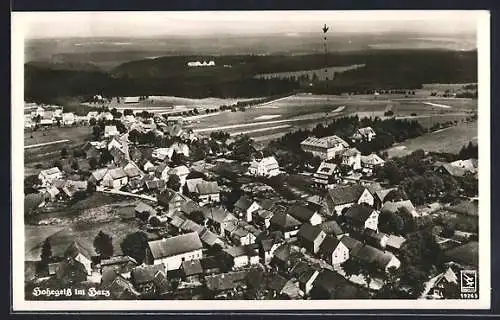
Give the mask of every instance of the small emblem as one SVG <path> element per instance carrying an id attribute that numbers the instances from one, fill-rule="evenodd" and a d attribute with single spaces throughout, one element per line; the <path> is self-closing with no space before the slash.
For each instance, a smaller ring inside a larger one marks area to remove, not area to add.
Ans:
<path id="1" fill-rule="evenodd" d="M 476 270 L 461 270 L 460 275 L 461 275 L 460 279 L 461 283 L 460 282 L 461 293 L 476 293 L 477 291 L 477 274 Z"/>

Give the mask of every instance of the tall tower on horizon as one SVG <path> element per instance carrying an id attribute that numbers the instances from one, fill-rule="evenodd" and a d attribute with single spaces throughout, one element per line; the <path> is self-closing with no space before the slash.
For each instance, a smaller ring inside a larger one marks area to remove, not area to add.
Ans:
<path id="1" fill-rule="evenodd" d="M 326 92 L 328 95 L 328 54 L 327 37 L 327 33 L 329 29 L 329 28 L 325 23 L 322 29 L 323 33 L 323 37 L 324 55 L 324 64 L 325 70 L 324 68 L 325 75 L 325 79 L 324 79 L 326 87 Z M 325 126 L 327 126 L 327 125 L 329 113 L 330 112 L 326 111 L 325 116 Z M 329 100 L 327 97 L 327 104 L 329 104 Z"/>

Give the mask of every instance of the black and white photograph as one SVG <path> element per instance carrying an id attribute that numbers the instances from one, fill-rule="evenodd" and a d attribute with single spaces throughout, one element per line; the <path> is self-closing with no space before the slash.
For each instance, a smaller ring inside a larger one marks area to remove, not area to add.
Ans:
<path id="1" fill-rule="evenodd" d="M 484 309 L 490 307 L 490 78 L 490 17 L 488 11 L 270 11 L 12 12 L 12 167 L 13 305 L 19 310 L 187 310 L 398 309 Z"/>

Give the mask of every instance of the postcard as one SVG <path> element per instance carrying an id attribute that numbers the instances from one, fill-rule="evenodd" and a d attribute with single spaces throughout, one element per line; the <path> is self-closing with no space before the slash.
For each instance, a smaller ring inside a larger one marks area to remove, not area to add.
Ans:
<path id="1" fill-rule="evenodd" d="M 14 311 L 246 310 L 311 310 L 488 309 L 490 305 L 490 17 L 487 11 L 226 11 L 152 12 L 12 12 L 12 297 Z"/>

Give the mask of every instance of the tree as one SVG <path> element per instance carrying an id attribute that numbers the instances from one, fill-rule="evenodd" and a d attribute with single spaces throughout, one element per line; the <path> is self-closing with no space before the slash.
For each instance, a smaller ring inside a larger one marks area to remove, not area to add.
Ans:
<path id="1" fill-rule="evenodd" d="M 67 148 L 62 148 L 61 151 L 61 157 L 65 158 L 68 154 L 68 152 Z"/>
<path id="2" fill-rule="evenodd" d="M 247 135 L 242 135 L 234 142 L 233 149 L 233 157 L 238 160 L 243 161 L 248 161 L 250 160 L 252 155 L 255 150 L 253 146 L 253 140 Z"/>
<path id="3" fill-rule="evenodd" d="M 349 259 L 342 263 L 341 266 L 343 270 L 349 278 L 353 275 L 357 275 L 361 273 L 362 271 L 362 269 L 360 263 L 352 259 Z"/>
<path id="4" fill-rule="evenodd" d="M 169 175 L 169 178 L 166 185 L 169 188 L 176 191 L 179 191 L 181 187 L 181 182 L 179 176 L 175 174 L 171 174 L 173 175 Z"/>
<path id="5" fill-rule="evenodd" d="M 108 258 L 112 256 L 114 250 L 112 242 L 112 237 L 102 231 L 101 230 L 95 238 L 93 243 L 96 253 L 102 257 L 100 258 Z"/>
<path id="6" fill-rule="evenodd" d="M 125 109 L 123 113 L 125 116 L 132 115 L 134 115 L 133 111 L 130 109 Z"/>
<path id="7" fill-rule="evenodd" d="M 101 153 L 99 162 L 100 162 L 101 165 L 104 165 L 108 163 L 114 159 L 113 157 L 107 148 L 105 148 Z"/>
<path id="8" fill-rule="evenodd" d="M 201 225 L 203 225 L 205 221 L 205 217 L 202 211 L 198 210 L 195 210 L 189 214 L 190 219 L 195 222 Z"/>
<path id="9" fill-rule="evenodd" d="M 174 150 L 173 154 L 172 155 L 171 161 L 174 166 L 179 166 L 185 164 L 186 160 L 187 160 L 183 153 L 178 153 Z"/>
<path id="10" fill-rule="evenodd" d="M 140 231 L 127 235 L 120 245 L 121 248 L 124 255 L 127 255 L 133 258 L 140 264 L 142 264 L 146 256 L 146 250 L 148 246 L 148 236 L 143 232 Z"/>
<path id="11" fill-rule="evenodd" d="M 77 161 L 75 159 L 72 163 L 71 168 L 74 170 L 79 170 L 79 165 Z"/>
<path id="12" fill-rule="evenodd" d="M 95 118 L 90 118 L 89 121 L 89 125 L 91 126 L 95 126 L 97 121 L 96 120 Z"/>
<path id="13" fill-rule="evenodd" d="M 95 169 L 96 169 L 98 164 L 98 160 L 94 157 L 93 157 L 89 159 L 89 165 L 90 169 L 94 170 Z"/>
<path id="14" fill-rule="evenodd" d="M 48 264 L 50 260 L 52 257 L 52 251 L 50 241 L 47 237 L 44 242 L 42 246 L 41 255 L 40 257 L 43 264 Z"/>
<path id="15" fill-rule="evenodd" d="M 382 211 L 379 216 L 379 230 L 386 233 L 399 235 L 403 232 L 404 226 L 404 222 L 402 218 L 398 215 L 388 211 Z"/>
<path id="16" fill-rule="evenodd" d="M 188 184 L 184 184 L 184 186 L 182 188 L 182 194 L 188 197 L 192 196 L 191 195 L 191 194 L 187 185 Z"/>

